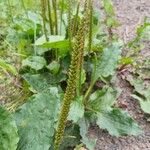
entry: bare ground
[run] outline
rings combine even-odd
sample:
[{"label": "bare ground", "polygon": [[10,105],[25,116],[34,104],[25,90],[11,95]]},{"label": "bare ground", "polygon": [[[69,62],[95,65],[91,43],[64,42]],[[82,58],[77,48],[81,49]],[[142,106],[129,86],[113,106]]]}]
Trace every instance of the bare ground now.
[{"label": "bare ground", "polygon": [[[150,150],[150,124],[146,119],[145,115],[141,110],[138,102],[130,97],[131,92],[132,93],[133,89],[125,79],[121,78],[121,73],[118,72],[117,84],[122,90],[121,96],[120,96],[118,100],[118,104],[121,103],[125,104],[126,107],[124,109],[128,111],[131,116],[136,120],[143,130],[143,133],[137,137],[131,136],[117,138],[110,135],[105,131],[96,127],[91,127],[90,132],[90,136],[98,138],[97,143],[95,150]],[[113,32],[116,32],[124,42],[125,43],[126,43],[134,38],[136,34],[136,28],[143,23],[145,17],[146,17],[150,18],[150,0],[113,0],[113,1],[115,8],[117,17],[120,23],[120,26]],[[146,45],[145,49],[142,50],[140,54],[142,58],[146,58],[150,56],[150,43],[149,41]]]}]

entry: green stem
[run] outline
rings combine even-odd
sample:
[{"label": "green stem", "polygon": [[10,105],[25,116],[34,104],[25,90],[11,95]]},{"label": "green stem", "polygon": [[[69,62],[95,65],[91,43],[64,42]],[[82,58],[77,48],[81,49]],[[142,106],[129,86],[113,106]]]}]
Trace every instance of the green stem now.
[{"label": "green stem", "polygon": [[54,34],[53,27],[52,17],[51,14],[52,14],[51,9],[51,5],[50,0],[47,0],[48,4],[48,12],[49,22],[49,26],[51,34],[52,36]]},{"label": "green stem", "polygon": [[35,56],[37,54],[36,49],[35,43],[36,39],[36,35],[37,33],[36,32],[37,26],[35,22],[34,23],[34,50]]},{"label": "green stem", "polygon": [[93,9],[92,4],[93,6],[93,2],[94,1],[90,0],[90,7],[89,5],[90,13],[90,18],[89,31],[89,52],[91,52],[92,40],[92,25],[93,21],[92,23],[93,15]]},{"label": "green stem", "polygon": [[55,35],[58,35],[58,24],[57,11],[57,0],[52,0],[53,8],[54,12],[55,24]]},{"label": "green stem", "polygon": [[87,104],[87,102],[92,90],[95,83],[95,82],[92,81],[90,84],[90,85],[87,91],[86,92],[84,97],[83,100],[85,107]]},{"label": "green stem", "polygon": [[78,21],[78,17],[80,6],[80,0],[77,5],[76,13],[73,25],[73,32],[72,30],[73,34],[72,32],[73,36],[74,36],[77,29]]},{"label": "green stem", "polygon": [[12,23],[13,21],[13,19],[11,6],[10,0],[7,0],[9,9],[9,13]]},{"label": "green stem", "polygon": [[97,59],[96,53],[94,53],[95,57],[95,61],[94,68],[91,79],[90,85],[88,89],[85,94],[84,99],[83,97],[83,101],[86,107],[88,100],[88,99],[94,86],[96,81],[95,76],[96,71]]},{"label": "green stem", "polygon": [[61,34],[62,26],[63,18],[64,6],[64,0],[62,0],[62,5],[60,15],[60,20],[61,18],[60,23],[60,36]]},{"label": "green stem", "polygon": [[46,40],[47,42],[48,40],[48,38],[46,28],[46,12],[45,14],[46,6],[46,1],[45,0],[41,0],[42,16],[43,24],[43,29]]},{"label": "green stem", "polygon": [[72,40],[71,27],[71,2],[72,1],[68,0],[68,36],[69,40],[70,48],[72,47],[71,40]]},{"label": "green stem", "polygon": [[[57,13],[57,0],[52,0],[53,8],[54,12],[54,16],[55,20],[54,18],[55,22],[54,20],[55,24],[55,35],[58,35],[58,20],[57,16],[58,18]],[[55,49],[55,58],[58,62],[58,49]]]}]

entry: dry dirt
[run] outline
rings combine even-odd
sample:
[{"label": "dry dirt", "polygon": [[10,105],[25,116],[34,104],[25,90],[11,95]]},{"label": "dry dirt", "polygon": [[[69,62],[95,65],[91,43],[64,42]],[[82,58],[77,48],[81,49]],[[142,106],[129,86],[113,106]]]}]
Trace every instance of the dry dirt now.
[{"label": "dry dirt", "polygon": [[[139,105],[137,101],[131,98],[130,95],[131,94],[133,90],[131,86],[126,81],[121,78],[120,73],[118,73],[117,84],[122,90],[122,93],[118,101],[126,104],[126,108],[123,108],[128,111],[132,117],[136,120],[143,130],[143,134],[140,135],[136,137],[130,136],[117,138],[110,135],[105,131],[96,127],[91,127],[90,131],[90,135],[96,137],[97,139],[97,144],[95,150],[150,150],[150,123],[147,122],[145,116],[141,110]],[[114,5],[117,17],[120,23],[120,25],[115,31],[125,43],[126,43],[135,37],[136,33],[136,28],[143,23],[144,19],[144,17],[149,17],[150,19],[150,0],[113,0]],[[142,50],[140,54],[142,57],[146,57],[150,56],[150,42],[146,43],[147,47],[143,50]]]}]

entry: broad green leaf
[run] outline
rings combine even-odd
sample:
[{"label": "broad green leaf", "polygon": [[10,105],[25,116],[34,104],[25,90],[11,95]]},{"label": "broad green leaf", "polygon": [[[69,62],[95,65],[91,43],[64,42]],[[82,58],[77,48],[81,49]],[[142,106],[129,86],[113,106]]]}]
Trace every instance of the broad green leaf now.
[{"label": "broad green leaf", "polygon": [[40,74],[35,74],[33,75],[28,73],[26,74],[25,74],[22,76],[32,88],[38,92],[41,92],[48,89],[50,87],[48,83],[46,78]]},{"label": "broad green leaf", "polygon": [[62,48],[58,49],[58,56],[59,58],[63,58],[68,54],[69,50],[69,48]]},{"label": "broad green leaf", "polygon": [[[40,20],[40,14],[32,11],[27,11],[27,14],[30,21],[31,19],[33,23],[40,24],[41,23]],[[30,1],[26,2],[29,3],[29,2]]]},{"label": "broad green leaf", "polygon": [[16,150],[18,141],[19,141],[18,133],[16,132],[18,132],[16,124],[11,114],[1,106],[0,107],[0,150]]},{"label": "broad green leaf", "polygon": [[134,78],[130,79],[127,79],[131,85],[136,89],[134,90],[142,95],[145,93],[145,89],[143,80],[139,79],[135,79]]},{"label": "broad green leaf", "polygon": [[27,82],[35,91],[40,92],[45,91],[53,85],[58,85],[58,83],[64,80],[66,80],[66,78],[64,74],[62,74],[54,75],[49,73],[37,74],[32,74],[28,73],[26,74],[25,74],[22,76]]},{"label": "broad green leaf", "polygon": [[150,114],[150,96],[148,100],[141,100],[140,103],[141,109],[146,113]]},{"label": "broad green leaf", "polygon": [[133,79],[135,78],[131,79],[128,79],[128,80],[132,86],[134,86],[136,92],[142,95],[146,98],[150,97],[150,87],[146,88],[145,84],[144,86],[144,81],[140,79],[136,78],[138,79]]},{"label": "broad green leaf", "polygon": [[103,90],[99,90],[95,92],[92,94],[91,95],[89,99],[88,106],[88,107],[93,109],[94,110],[98,112],[100,112],[104,110],[110,110],[114,103],[115,103],[117,96],[117,91],[113,89],[110,87],[106,88],[101,89]]},{"label": "broad green leaf", "polygon": [[115,42],[107,48],[105,48],[102,54],[102,55],[101,59],[97,62],[97,66],[94,79],[96,81],[99,77],[103,76],[101,77],[107,77],[114,74],[115,72],[116,67],[117,69],[118,62],[121,57],[121,43],[119,42]]},{"label": "broad green leaf", "polygon": [[18,17],[17,19],[17,16],[14,20],[14,27],[16,30],[20,30],[24,32],[29,34],[30,35],[34,35],[35,30],[38,34],[40,27],[40,25],[39,24],[35,24],[32,20],[24,18],[20,18]]},{"label": "broad green leaf", "polygon": [[132,94],[131,96],[139,101],[141,108],[144,112],[150,114],[150,85],[147,89],[145,85],[144,86],[144,81],[140,79],[136,79],[132,78],[134,79],[128,79],[128,80],[133,87],[134,85],[135,90],[135,94]]},{"label": "broad green leaf", "polygon": [[81,137],[80,135],[79,126],[76,124],[70,124],[72,125],[68,125],[65,129],[64,137],[61,145],[60,146],[60,150],[66,150],[70,148],[74,149],[72,148],[75,147],[78,143],[79,145]]},{"label": "broad green leaf", "polygon": [[13,75],[17,75],[18,73],[15,67],[10,64],[9,64],[2,59],[0,59],[0,68],[1,68],[12,73]]},{"label": "broad green leaf", "polygon": [[54,88],[51,88],[49,93],[40,93],[35,95],[15,113],[14,117],[15,117],[19,132],[19,135],[21,138],[18,145],[18,149],[25,150],[48,150],[51,145],[52,145],[54,133],[55,131],[55,124],[57,120],[58,116],[60,101],[57,88],[53,87]]},{"label": "broad green leaf", "polygon": [[61,49],[68,48],[69,48],[69,41],[68,40],[64,40],[62,41],[54,42],[50,43],[52,42],[47,42],[42,45],[41,46],[41,47],[46,48],[61,48],[59,49],[63,48]]},{"label": "broad green leaf", "polygon": [[[64,36],[56,35],[50,35],[52,36],[48,36],[48,41],[52,43],[55,42],[61,41],[65,39],[65,37]],[[44,34],[43,36],[42,36],[35,41],[35,45],[42,45],[46,42],[47,42]]]},{"label": "broad green leaf", "polygon": [[64,36],[56,35],[52,35],[48,37],[48,41],[46,41],[46,39],[44,35],[38,39],[37,40],[36,42],[35,40],[35,45],[38,46],[45,48],[59,48],[63,49],[64,48],[68,48],[69,46],[69,41],[64,39],[66,38]]},{"label": "broad green leaf", "polygon": [[98,124],[100,128],[104,129],[108,129],[106,130],[112,135],[116,136],[131,135],[137,135],[141,133],[141,130],[139,126],[135,122],[126,112],[116,108],[112,109],[111,111],[107,111],[103,112],[97,114],[97,124]]},{"label": "broad green leaf", "polygon": [[47,67],[47,69],[49,69],[51,73],[53,73],[55,76],[59,71],[60,67],[60,63],[56,61],[52,61]]},{"label": "broad green leaf", "polygon": [[[58,49],[54,49],[52,50],[57,50],[58,56],[59,58],[63,58],[68,54],[69,50],[68,48],[62,48]],[[51,51],[51,49],[42,47],[38,47],[37,46],[36,51],[38,55],[43,55],[45,52],[50,51]]]},{"label": "broad green leaf", "polygon": [[74,124],[75,123],[84,116],[84,106],[82,101],[83,99],[83,97],[78,97],[80,98],[75,99],[72,103],[71,105],[69,114],[68,118],[69,120],[73,120]]},{"label": "broad green leaf", "polygon": [[32,68],[32,69],[39,70],[43,68],[46,64],[46,60],[42,57],[38,56],[31,56],[22,61],[22,65],[24,66],[28,66]]},{"label": "broad green leaf", "polygon": [[81,143],[82,141],[84,145],[85,143],[85,145],[88,149],[89,150],[94,150],[95,144],[96,146],[96,141],[98,140],[94,139],[90,139],[87,134],[88,133],[89,125],[90,125],[88,120],[84,118],[83,118],[79,120],[80,132],[80,134],[82,138]]},{"label": "broad green leaf", "polygon": [[149,97],[145,99],[139,96],[133,94],[131,95],[135,100],[136,98],[139,102],[142,110],[146,113],[150,114],[150,97]]}]

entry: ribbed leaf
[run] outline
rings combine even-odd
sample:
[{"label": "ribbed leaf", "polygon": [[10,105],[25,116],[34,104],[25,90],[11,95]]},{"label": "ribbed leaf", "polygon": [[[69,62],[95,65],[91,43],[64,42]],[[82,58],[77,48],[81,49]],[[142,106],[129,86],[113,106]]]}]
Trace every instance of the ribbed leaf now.
[{"label": "ribbed leaf", "polygon": [[73,101],[71,105],[69,114],[68,118],[69,120],[73,120],[75,123],[84,116],[84,106],[82,101],[83,99],[83,97],[81,97]]},{"label": "ribbed leaf", "polygon": [[110,134],[115,136],[130,135],[136,135],[141,133],[141,129],[140,128],[135,122],[126,112],[116,108],[112,109],[111,111],[103,112],[97,114],[98,119],[97,120],[97,124],[98,124],[100,128],[104,129],[108,129],[107,130]]},{"label": "ribbed leaf", "polygon": [[121,43],[117,42],[114,42],[112,45],[107,48],[105,48],[102,54],[102,56],[99,63],[98,61],[97,63],[97,67],[95,75],[95,78],[93,79],[97,80],[99,77],[104,76],[102,77],[107,77],[114,74],[118,64],[118,61],[121,57]]},{"label": "ribbed leaf", "polygon": [[51,88],[49,93],[41,93],[37,94],[30,100],[25,104],[16,112],[15,117],[19,131],[19,134],[21,138],[19,142],[18,150],[48,150],[52,143],[54,133],[55,121],[56,123],[59,107],[59,97],[58,93],[57,88]]},{"label": "ribbed leaf", "polygon": [[141,131],[139,127],[133,119],[125,112],[120,109],[116,108],[114,108],[114,103],[116,102],[117,98],[119,95],[116,90],[115,90],[110,87],[106,87],[101,90],[99,90],[91,94],[87,107],[94,111],[97,116],[97,124],[98,124],[100,128],[105,129],[112,135],[118,136],[125,135],[135,135],[140,133]]},{"label": "ribbed leaf", "polygon": [[143,80],[139,79],[134,79],[135,78],[131,79],[128,79],[128,80],[133,87],[134,85],[135,90],[135,94],[132,94],[131,96],[139,101],[141,108],[144,112],[150,114],[150,87],[146,87]]},{"label": "ribbed leaf", "polygon": [[35,74],[33,75],[28,73],[26,74],[25,74],[22,76],[27,82],[35,91],[40,92],[44,90],[46,90],[50,87],[47,82],[47,79],[43,76],[40,74]]},{"label": "ribbed leaf", "polygon": [[60,67],[60,63],[56,61],[52,61],[47,67],[47,70],[48,68],[50,72],[55,75],[58,74]]},{"label": "ribbed leaf", "polygon": [[141,108],[145,113],[150,114],[150,97],[149,97],[146,99],[143,98],[137,95],[133,95],[135,94],[131,95],[132,97],[138,100],[139,100]]},{"label": "ribbed leaf", "polygon": [[71,124],[65,128],[65,129],[64,137],[62,143],[60,147],[60,150],[67,150],[71,148],[73,149],[73,147],[75,147],[78,143],[79,145],[81,137],[80,135],[79,126],[76,124]]},{"label": "ribbed leaf", "polygon": [[35,92],[40,92],[48,90],[48,87],[49,89],[52,85],[56,85],[57,84],[58,86],[58,83],[66,79],[65,75],[63,74],[54,75],[49,73],[37,74],[32,74],[28,73],[26,74],[25,74],[22,76],[32,88],[32,90],[37,91]]},{"label": "ribbed leaf", "polygon": [[106,88],[104,88],[101,90],[96,91],[92,94],[91,95],[88,103],[88,107],[92,108],[94,110],[99,112],[105,110],[110,110],[114,103],[115,103],[117,96],[117,91],[113,89],[110,87]]},{"label": "ribbed leaf", "polygon": [[13,118],[5,109],[0,106],[0,150],[16,150],[18,141],[19,141],[19,139],[17,131],[18,131],[17,128],[15,121],[14,122]]},{"label": "ribbed leaf", "polygon": [[32,68],[32,69],[39,70],[43,68],[46,64],[46,60],[42,57],[38,56],[31,56],[26,59],[22,61],[22,65],[24,66],[28,66]]},{"label": "ribbed leaf", "polygon": [[80,134],[82,138],[81,142],[83,142],[85,144],[88,149],[89,150],[94,150],[94,148],[96,144],[96,139],[90,139],[87,134],[88,134],[89,125],[90,125],[88,120],[84,118],[79,121],[80,130]]},{"label": "ribbed leaf", "polygon": [[48,41],[46,41],[45,36],[43,36],[38,39],[37,40],[35,43],[36,46],[39,46],[45,48],[68,48],[69,46],[69,41],[64,39],[66,38],[64,36],[56,35],[52,35],[48,37]]},{"label": "ribbed leaf", "polygon": [[142,95],[147,96],[147,94],[150,94],[150,88],[148,93],[145,88],[144,81],[140,79],[134,78],[131,79],[127,79],[130,83],[133,87],[134,86],[136,92],[137,92]]}]

